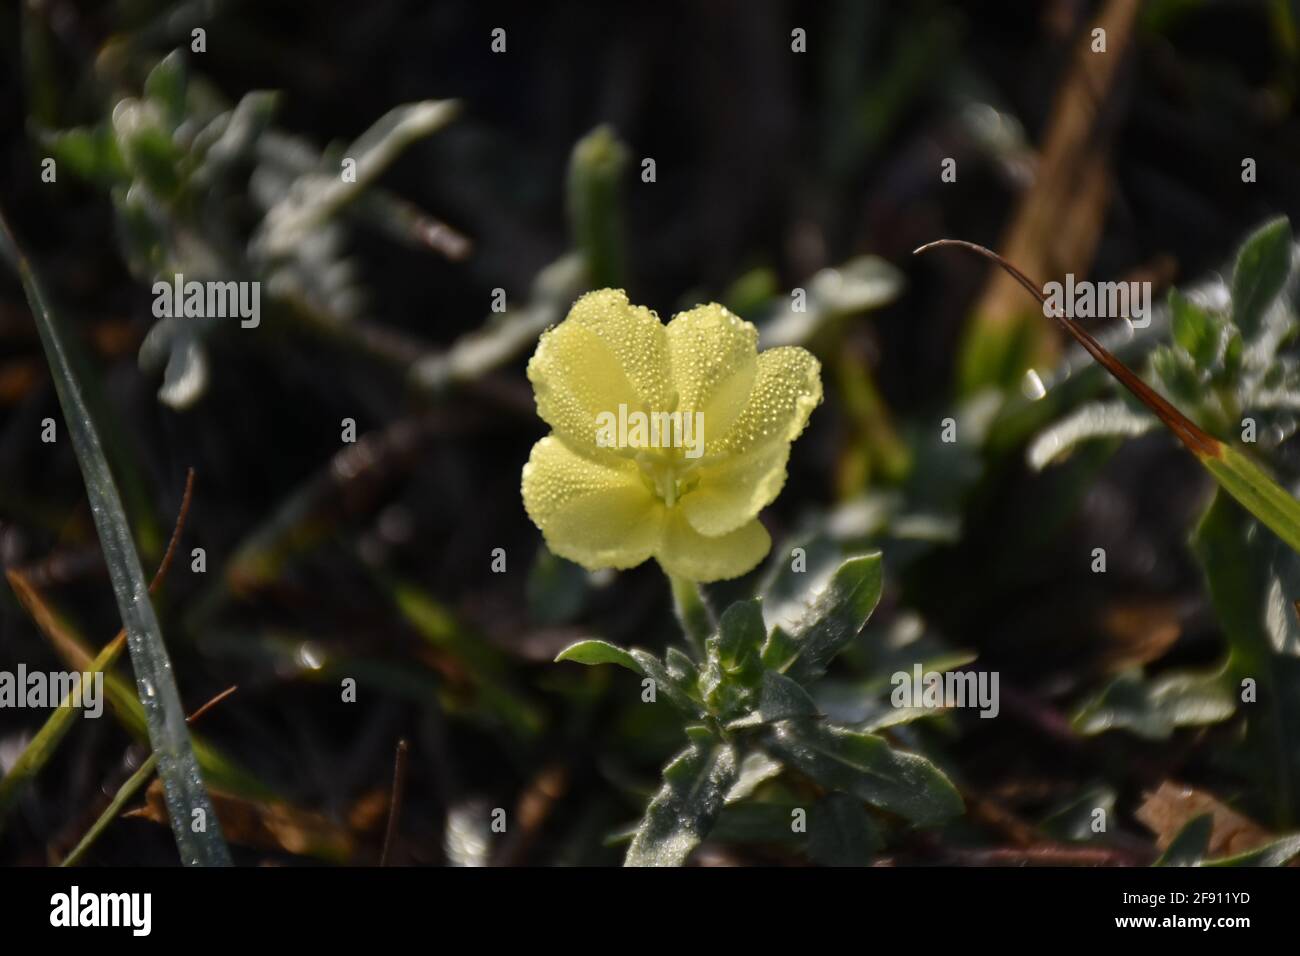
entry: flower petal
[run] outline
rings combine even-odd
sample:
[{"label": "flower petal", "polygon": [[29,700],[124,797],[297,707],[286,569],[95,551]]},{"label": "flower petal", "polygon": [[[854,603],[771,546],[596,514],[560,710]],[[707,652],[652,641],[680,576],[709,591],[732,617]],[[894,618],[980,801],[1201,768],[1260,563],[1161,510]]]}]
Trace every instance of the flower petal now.
[{"label": "flower petal", "polygon": [[756,519],[727,534],[715,537],[705,537],[692,528],[679,507],[668,511],[663,542],[656,556],[663,569],[671,575],[699,582],[707,582],[738,577],[753,569],[770,550],[771,540],[764,526]]},{"label": "flower petal", "polygon": [[819,361],[811,353],[799,347],[786,346],[766,350],[758,356],[757,371],[747,404],[728,432],[705,446],[705,456],[710,459],[720,455],[744,454],[794,440],[803,430],[813,409],[823,400]]},{"label": "flower petal", "polygon": [[588,448],[596,446],[597,416],[605,412],[617,416],[621,403],[631,411],[670,410],[671,389],[666,330],[654,312],[629,303],[623,290],[604,289],[584,295],[573,306],[564,322],[543,334],[527,371],[534,388],[539,415],[575,447]]},{"label": "flower petal", "polygon": [[707,536],[718,536],[734,530],[752,519],[777,497],[785,482],[790,446],[789,442],[774,442],[746,454],[724,457],[716,463],[700,467],[698,485],[680,500],[679,506],[694,529]]},{"label": "flower petal", "polygon": [[728,431],[744,408],[757,372],[757,329],[715,302],[679,314],[667,325],[667,336],[673,380],[677,395],[676,411],[692,414],[698,412],[703,414],[705,453],[709,450],[710,436],[722,436]]},{"label": "flower petal", "polygon": [[611,456],[599,460],[579,454],[554,435],[536,442],[522,476],[523,501],[530,518],[542,531],[550,551],[592,570],[610,567],[621,569],[633,567],[652,555],[660,542],[665,508],[645,485],[637,465],[631,461]]}]

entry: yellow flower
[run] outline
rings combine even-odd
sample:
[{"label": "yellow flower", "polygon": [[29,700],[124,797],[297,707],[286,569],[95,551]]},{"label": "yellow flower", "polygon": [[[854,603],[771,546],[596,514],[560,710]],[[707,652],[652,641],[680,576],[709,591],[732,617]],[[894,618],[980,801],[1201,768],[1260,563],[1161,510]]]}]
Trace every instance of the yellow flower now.
[{"label": "yellow flower", "polygon": [[562,323],[543,334],[528,368],[540,416],[554,431],[535,445],[521,477],[523,498],[528,515],[541,530],[550,550],[589,569],[633,567],[654,556],[668,574],[700,582],[732,578],[750,571],[767,553],[772,542],[756,515],[777,496],[784,483],[790,447],[823,397],[818,361],[801,347],[781,347],[757,353],[757,329],[715,303],[680,313],[665,327],[653,311],[630,304],[623,290],[604,289],[580,297]]}]

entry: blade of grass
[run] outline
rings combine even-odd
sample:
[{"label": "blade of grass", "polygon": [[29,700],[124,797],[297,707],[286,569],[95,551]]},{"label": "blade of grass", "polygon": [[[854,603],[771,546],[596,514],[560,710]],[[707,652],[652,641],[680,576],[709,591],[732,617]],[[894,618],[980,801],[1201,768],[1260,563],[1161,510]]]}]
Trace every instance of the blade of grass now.
[{"label": "blade of grass", "polygon": [[59,865],[65,867],[78,865],[85,854],[113,820],[119,817],[128,801],[144,786],[153,775],[157,765],[156,755],[151,753],[148,758],[127,781],[123,783],[109,804],[83,836],[76,846]]},{"label": "blade of grass", "polygon": [[[1073,319],[1056,310],[1050,316],[1110,374],[1154,413],[1196,457],[1222,488],[1294,550],[1300,553],[1300,503],[1257,465],[1192,422],[1102,345]],[[917,254],[933,249],[953,246],[968,249],[992,260],[1009,273],[1046,308],[1047,299],[1041,288],[1012,264],[991,250],[971,242],[944,239],[929,243],[913,251]]]},{"label": "blade of grass", "polygon": [[[110,803],[83,836],[74,848],[59,865],[65,867],[77,865],[110,823],[120,815],[124,806],[151,778],[157,765],[157,755],[151,753],[145,762],[119,789]],[[231,686],[206,703],[187,718],[187,723],[192,723],[235,691],[237,687]]]},{"label": "blade of grass", "polygon": [[[120,497],[93,422],[72,369],[44,289],[30,262],[21,252],[6,219],[0,213],[0,252],[19,276],[28,299],[85,482],[109,575],[122,619],[152,749],[156,753],[173,832],[184,865],[230,865],[230,857],[192,747],[170,661]],[[198,810],[208,823],[203,832],[195,833],[190,825]]]}]

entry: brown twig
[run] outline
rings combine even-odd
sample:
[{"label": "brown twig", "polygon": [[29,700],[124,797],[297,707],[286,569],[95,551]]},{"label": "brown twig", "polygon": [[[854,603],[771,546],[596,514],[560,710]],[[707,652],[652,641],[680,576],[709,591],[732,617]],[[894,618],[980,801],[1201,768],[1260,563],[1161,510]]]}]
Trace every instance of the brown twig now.
[{"label": "brown twig", "polygon": [[192,713],[186,717],[187,724],[193,724],[210,710],[230,696],[238,690],[238,685],[232,685],[215,696]]},{"label": "brown twig", "polygon": [[977,849],[954,849],[947,851],[950,858],[959,865],[991,866],[1146,866],[1152,861],[1129,851],[1110,847],[1090,846],[1074,846],[1055,844],[1032,847]]},{"label": "brown twig", "polygon": [[195,478],[195,470],[190,466],[187,470],[184,490],[173,532],[158,568],[149,586],[149,593],[154,594],[164,581],[181,538],[191,504]]},{"label": "brown twig", "polygon": [[388,818],[379,863],[380,867],[388,865],[391,850],[396,837],[401,807],[406,783],[408,744],[405,739],[399,739],[396,750],[393,781]]}]

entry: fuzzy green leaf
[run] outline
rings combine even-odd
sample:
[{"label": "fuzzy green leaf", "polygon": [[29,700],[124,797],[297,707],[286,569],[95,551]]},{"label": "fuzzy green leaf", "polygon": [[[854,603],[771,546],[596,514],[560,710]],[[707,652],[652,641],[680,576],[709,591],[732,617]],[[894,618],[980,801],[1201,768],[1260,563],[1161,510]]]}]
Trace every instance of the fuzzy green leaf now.
[{"label": "fuzzy green leaf", "polygon": [[1247,719],[1246,748],[1251,757],[1249,764],[1274,802],[1275,824],[1280,827],[1292,826],[1300,810],[1300,733],[1300,658],[1277,652],[1270,624],[1270,590],[1275,585],[1274,568],[1281,548],[1220,493],[1200,522],[1193,537],[1193,547],[1207,579],[1211,602],[1229,643],[1228,675],[1233,688],[1250,678],[1256,687],[1256,701],[1242,705]]},{"label": "fuzzy green leaf", "polygon": [[764,671],[759,700],[759,711],[763,721],[768,723],[787,719],[818,716],[817,705],[799,683],[776,671]]},{"label": "fuzzy green leaf", "polygon": [[1025,456],[1032,470],[1039,471],[1068,454],[1078,444],[1091,440],[1121,437],[1135,437],[1158,427],[1159,423],[1154,416],[1133,410],[1128,403],[1119,400],[1085,405],[1041,432],[1031,444]]},{"label": "fuzzy green leaf", "polygon": [[624,866],[681,866],[711,830],[724,804],[726,795],[737,779],[739,763],[735,749],[731,744],[713,739],[694,742],[665,768],[663,785],[649,804],[626,855]]},{"label": "fuzzy green leaf", "polygon": [[587,665],[616,664],[641,675],[641,666],[629,652],[611,643],[596,639],[589,639],[574,643],[563,649],[555,658],[555,662],[570,661]]},{"label": "fuzzy green leaf", "polygon": [[1265,224],[1245,240],[1238,254],[1231,284],[1234,322],[1248,341],[1256,338],[1262,328],[1264,318],[1283,286],[1289,273],[1292,253],[1292,236],[1289,220],[1284,216]]},{"label": "fuzzy green leaf", "polygon": [[763,649],[763,663],[767,668],[779,671],[801,683],[808,684],[822,675],[831,661],[858,633],[868,620],[880,597],[882,580],[882,565],[880,552],[847,559],[836,571],[788,637],[771,636]]},{"label": "fuzzy green leaf", "polygon": [[963,805],[960,795],[945,774],[922,756],[892,749],[880,736],[858,733],[814,720],[792,720],[777,724],[763,739],[763,746],[774,756],[787,762],[826,787],[851,794],[873,805],[897,814],[919,825],[935,825],[961,813]]},{"label": "fuzzy green leaf", "polygon": [[724,611],[719,621],[718,662],[723,671],[735,677],[745,686],[754,686],[762,672],[761,654],[766,632],[760,600],[735,602]]},{"label": "fuzzy green leaf", "polygon": [[1081,734],[1090,735],[1118,729],[1127,730],[1141,737],[1157,740],[1167,739],[1178,727],[1207,725],[1229,719],[1235,711],[1235,701],[1225,673],[1220,670],[1208,673],[1172,672],[1148,681],[1144,679],[1140,671],[1132,671],[1119,675],[1096,696],[1083,705],[1073,719],[1074,728]]},{"label": "fuzzy green leaf", "polygon": [[1278,867],[1286,865],[1300,854],[1300,834],[1289,834],[1258,848],[1230,857],[1206,861],[1201,865],[1209,867]]},{"label": "fuzzy green leaf", "polygon": [[1168,299],[1172,335],[1174,339],[1191,357],[1198,368],[1208,369],[1217,361],[1221,337],[1219,324],[1211,314],[1176,290],[1171,290]]}]

